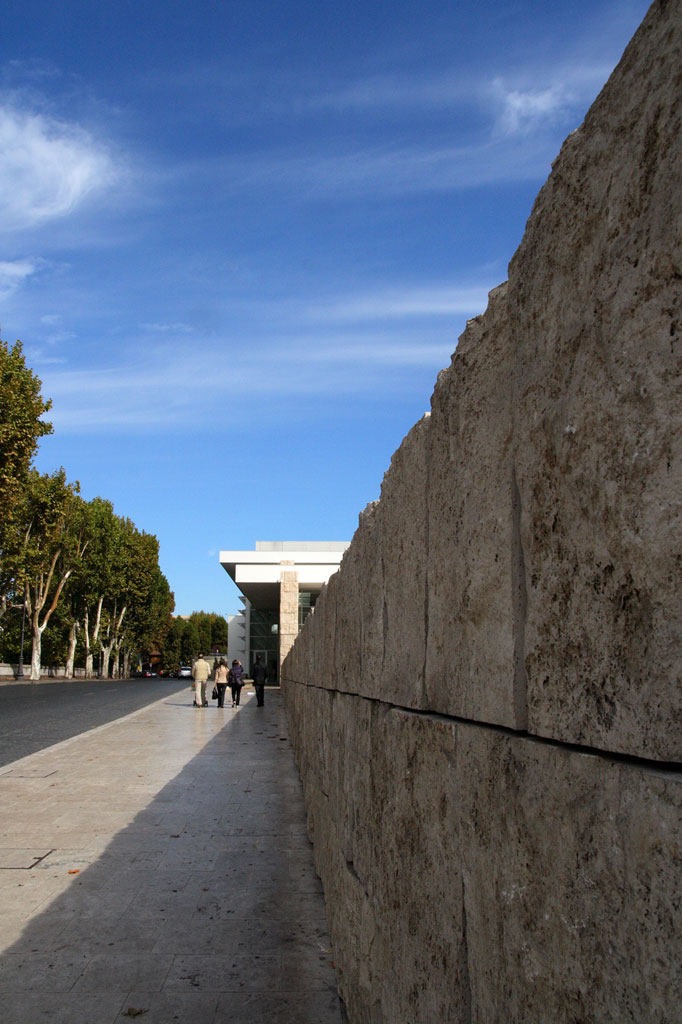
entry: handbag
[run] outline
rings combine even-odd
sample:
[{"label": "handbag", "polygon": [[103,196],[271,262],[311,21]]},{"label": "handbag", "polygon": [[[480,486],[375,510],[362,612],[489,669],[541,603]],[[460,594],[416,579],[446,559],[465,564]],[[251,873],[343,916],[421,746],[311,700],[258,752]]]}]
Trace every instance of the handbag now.
[{"label": "handbag", "polygon": [[218,692],[216,687],[214,686],[212,693],[212,699],[214,699],[214,700],[218,698]]}]

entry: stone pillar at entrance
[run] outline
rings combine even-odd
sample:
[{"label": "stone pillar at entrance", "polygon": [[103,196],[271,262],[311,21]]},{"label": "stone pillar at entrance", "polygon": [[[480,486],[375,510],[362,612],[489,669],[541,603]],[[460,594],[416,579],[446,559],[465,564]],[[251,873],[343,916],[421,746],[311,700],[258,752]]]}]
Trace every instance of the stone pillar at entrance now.
[{"label": "stone pillar at entrance", "polygon": [[282,662],[292,647],[298,635],[298,574],[296,570],[287,568],[287,566],[294,566],[294,562],[281,562],[280,577],[279,641],[279,657],[280,679]]}]

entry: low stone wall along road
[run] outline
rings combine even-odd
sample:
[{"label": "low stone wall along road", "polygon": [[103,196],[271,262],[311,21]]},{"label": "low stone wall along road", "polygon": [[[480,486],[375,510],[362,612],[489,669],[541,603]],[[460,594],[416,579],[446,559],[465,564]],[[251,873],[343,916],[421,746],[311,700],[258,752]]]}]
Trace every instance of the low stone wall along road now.
[{"label": "low stone wall along road", "polygon": [[0,686],[0,766],[6,764],[134,712],[168,695],[179,692],[184,698],[189,691],[188,680],[148,679],[129,680],[98,680],[63,682],[19,683]]}]

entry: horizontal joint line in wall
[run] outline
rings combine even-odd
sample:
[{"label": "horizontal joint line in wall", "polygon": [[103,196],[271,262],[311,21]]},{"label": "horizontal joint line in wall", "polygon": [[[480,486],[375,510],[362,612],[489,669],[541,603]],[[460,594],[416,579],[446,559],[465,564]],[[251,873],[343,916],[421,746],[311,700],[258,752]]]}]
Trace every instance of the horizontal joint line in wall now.
[{"label": "horizontal joint line in wall", "polygon": [[315,684],[301,683],[297,680],[290,680],[320,691],[356,697],[369,702],[383,705],[389,710],[395,710],[418,717],[427,718],[458,724],[495,732],[512,737],[525,739],[530,742],[563,750],[597,757],[612,762],[630,765],[663,774],[682,775],[682,763],[675,761],[666,761],[574,743],[540,735],[498,724],[434,711],[415,709],[364,695],[356,692],[337,689],[332,690]]}]

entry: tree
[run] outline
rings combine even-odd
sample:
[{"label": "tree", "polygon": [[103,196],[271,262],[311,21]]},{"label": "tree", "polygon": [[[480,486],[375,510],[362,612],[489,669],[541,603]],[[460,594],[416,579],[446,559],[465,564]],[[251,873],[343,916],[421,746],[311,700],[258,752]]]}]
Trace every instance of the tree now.
[{"label": "tree", "polygon": [[184,620],[179,617],[171,616],[171,620],[163,645],[163,665],[166,670],[173,670],[179,667],[181,663],[181,642],[185,624]]},{"label": "tree", "polygon": [[227,641],[227,621],[222,615],[200,611],[193,611],[188,621],[196,626],[198,634],[198,648],[197,653],[201,652],[208,653],[215,647],[219,649],[224,649]]},{"label": "tree", "polygon": [[82,630],[85,649],[85,676],[90,679],[94,674],[93,661],[96,653],[100,651],[102,633],[108,623],[108,608],[104,607],[106,599],[111,603],[112,595],[120,590],[121,553],[122,543],[122,520],[114,512],[112,503],[97,496],[87,506],[85,513],[86,527],[89,543],[85,558],[74,582],[76,609],[79,625]]},{"label": "tree", "polygon": [[189,621],[195,623],[197,628],[199,640],[199,646],[200,650],[194,653],[209,653],[211,649],[211,622],[210,615],[204,612],[193,612]]},{"label": "tree", "polygon": [[0,508],[2,512],[0,519],[0,618],[7,611],[9,601],[23,598],[23,585],[17,579],[16,557],[21,549],[21,540],[16,521],[31,463],[40,438],[52,432],[52,425],[39,418],[51,408],[51,402],[42,398],[40,380],[25,364],[21,343],[17,341],[11,348],[0,338]]},{"label": "tree", "polygon": [[60,618],[65,636],[66,650],[65,659],[65,674],[67,678],[73,677],[77,644],[79,636],[83,636],[86,601],[86,587],[89,550],[93,543],[93,503],[78,499],[72,515],[73,529],[83,537],[83,557],[75,562],[62,598]]},{"label": "tree", "polygon": [[130,521],[126,520],[124,524],[124,540],[122,550],[122,586],[111,622],[112,628],[111,654],[116,672],[120,650],[129,656],[135,651],[146,651],[161,645],[169,627],[174,600],[167,581],[158,565],[159,542],[154,535],[138,531]]},{"label": "tree", "polygon": [[22,547],[18,564],[18,574],[23,584],[25,604],[32,634],[31,680],[40,679],[42,635],[54,612],[75,565],[83,556],[87,543],[79,511],[78,484],[67,484],[65,470],[61,469],[52,474],[40,474],[35,470],[29,471],[18,518],[23,535]]},{"label": "tree", "polygon": [[158,565],[159,542],[153,535],[140,532],[131,521],[116,515],[110,502],[97,498],[88,504],[79,497],[79,485],[68,483],[63,469],[45,476],[30,468],[39,438],[52,432],[52,425],[40,419],[52,404],[41,397],[41,382],[25,364],[20,341],[11,347],[0,339],[0,618],[11,608],[1,646],[20,647],[16,626],[17,611],[27,612],[32,640],[31,679],[39,679],[43,638],[48,637],[50,650],[66,661],[67,673],[72,676],[79,633],[84,639],[86,676],[92,676],[94,654],[100,653],[101,674],[108,677],[111,663],[116,672],[122,653],[126,670],[133,650],[162,645],[170,627],[175,598]]},{"label": "tree", "polygon": [[181,656],[183,664],[188,664],[200,653],[200,641],[199,632],[195,622],[189,620],[185,624],[181,640]]},{"label": "tree", "polygon": [[94,676],[94,658],[99,655],[99,675],[105,678],[122,672],[128,676],[131,656],[139,650],[159,645],[164,639],[170,623],[174,599],[168,584],[158,565],[159,542],[155,536],[139,531],[131,520],[116,515],[111,502],[96,497],[89,503],[81,502],[74,511],[73,519],[78,518],[83,539],[83,556],[70,575],[62,609],[64,622],[68,622],[69,637],[68,642],[67,669],[72,674],[78,633],[83,636],[86,676]]}]

